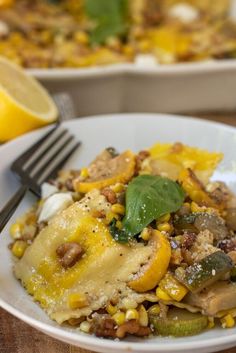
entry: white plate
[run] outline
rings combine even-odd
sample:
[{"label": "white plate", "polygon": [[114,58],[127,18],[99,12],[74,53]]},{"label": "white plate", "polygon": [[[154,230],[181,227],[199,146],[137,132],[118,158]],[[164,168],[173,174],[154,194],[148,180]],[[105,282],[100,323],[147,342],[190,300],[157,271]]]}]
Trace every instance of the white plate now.
[{"label": "white plate", "polygon": [[[184,143],[214,151],[222,151],[226,157],[213,177],[226,181],[236,192],[235,156],[236,146],[236,129],[224,125],[195,119],[162,115],[135,114],[125,115],[105,116],[71,121],[63,124],[83,142],[82,147],[70,161],[68,165],[79,168],[88,164],[100,150],[108,146],[113,146],[121,151],[127,148],[137,151],[151,145],[157,141],[166,142],[180,141]],[[236,328],[225,330],[218,328],[193,337],[183,338],[163,338],[157,337],[153,339],[143,340],[132,338],[121,342],[103,339],[83,334],[74,328],[61,327],[50,320],[39,306],[33,302],[12,274],[12,260],[7,245],[10,241],[8,234],[8,227],[0,237],[0,256],[1,260],[0,273],[0,306],[27,323],[49,335],[68,343],[84,348],[106,353],[117,352],[187,352],[211,352],[234,346],[236,342]],[[26,135],[0,147],[0,187],[1,193],[0,202],[1,206],[19,185],[8,169],[13,160],[43,133],[45,129]],[[12,221],[31,205],[34,199],[32,195],[28,194],[13,217]]]}]

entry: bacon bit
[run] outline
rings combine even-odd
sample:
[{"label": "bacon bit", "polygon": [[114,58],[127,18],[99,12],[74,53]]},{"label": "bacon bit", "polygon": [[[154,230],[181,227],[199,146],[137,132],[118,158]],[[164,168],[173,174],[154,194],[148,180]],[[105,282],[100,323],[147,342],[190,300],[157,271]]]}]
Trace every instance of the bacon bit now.
[{"label": "bacon bit", "polygon": [[145,6],[143,12],[144,21],[147,26],[152,26],[157,24],[161,22],[162,18],[162,14],[161,7],[160,3],[155,1],[150,0],[146,0]]},{"label": "bacon bit", "polygon": [[56,249],[56,253],[60,259],[60,261],[61,265],[65,268],[69,268],[75,265],[76,262],[82,257],[83,251],[82,247],[78,243],[74,242],[67,242],[63,244],[62,244]]},{"label": "bacon bit", "polygon": [[184,145],[182,143],[178,142],[177,142],[173,144],[170,150],[170,152],[175,154],[177,153],[181,153],[183,149]]},{"label": "bacon bit", "polygon": [[137,156],[137,158],[139,161],[143,161],[150,156],[150,152],[146,150],[143,150],[139,152]]},{"label": "bacon bit", "polygon": [[187,249],[191,248],[191,247],[194,243],[196,239],[197,235],[194,233],[184,233],[183,236],[183,240],[182,245],[181,243],[182,248]]},{"label": "bacon bit", "polygon": [[225,239],[219,242],[218,244],[218,248],[219,248],[225,252],[226,253],[230,253],[228,252],[235,251],[236,249],[236,238],[231,238],[233,239]]},{"label": "bacon bit", "polygon": [[111,188],[107,187],[108,188],[104,188],[101,192],[101,194],[105,196],[108,202],[111,202],[109,203],[113,204],[117,203],[117,198],[116,194]]},{"label": "bacon bit", "polygon": [[73,183],[73,179],[67,179],[65,182],[65,186],[68,191],[75,191],[74,188]]},{"label": "bacon bit", "polygon": [[118,327],[116,334],[117,337],[119,338],[123,338],[128,334],[129,334],[141,337],[148,336],[151,334],[151,330],[149,327],[145,327],[141,326],[140,325],[136,320],[132,320],[125,322],[125,323]]},{"label": "bacon bit", "polygon": [[141,165],[144,160],[150,156],[150,152],[145,150],[141,151],[140,151],[136,157],[136,165],[135,170],[135,174],[136,176],[141,168]]},{"label": "bacon bit", "polygon": [[109,337],[116,338],[116,330],[115,328],[116,324],[114,320],[108,315],[103,315],[95,314],[92,320],[91,327],[91,332],[92,332],[98,337]]}]

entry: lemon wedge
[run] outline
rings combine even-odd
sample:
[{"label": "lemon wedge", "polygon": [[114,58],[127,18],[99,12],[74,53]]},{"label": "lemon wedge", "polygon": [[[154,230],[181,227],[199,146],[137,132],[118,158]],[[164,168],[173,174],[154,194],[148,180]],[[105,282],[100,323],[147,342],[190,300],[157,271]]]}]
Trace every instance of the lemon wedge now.
[{"label": "lemon wedge", "polygon": [[54,122],[57,118],[58,112],[55,104],[46,91],[35,79],[27,75],[24,71],[14,64],[5,59],[0,57],[0,126],[0,141],[3,142],[9,140],[35,128],[41,127],[47,124]]},{"label": "lemon wedge", "polygon": [[150,240],[150,244],[152,244],[153,248],[153,253],[148,263],[136,274],[134,279],[127,284],[134,290],[138,292],[144,292],[153,289],[160,281],[166,273],[168,268],[171,256],[171,248],[168,240],[166,236],[157,230],[152,230],[152,236]]},{"label": "lemon wedge", "polygon": [[79,179],[75,179],[73,183],[75,190],[82,193],[86,193],[94,189],[101,189],[114,184],[119,183],[126,183],[131,179],[134,174],[135,170],[135,163],[136,165],[135,155],[130,151],[128,150],[116,157],[106,161],[106,173],[96,173],[91,177],[89,176],[84,182]]}]

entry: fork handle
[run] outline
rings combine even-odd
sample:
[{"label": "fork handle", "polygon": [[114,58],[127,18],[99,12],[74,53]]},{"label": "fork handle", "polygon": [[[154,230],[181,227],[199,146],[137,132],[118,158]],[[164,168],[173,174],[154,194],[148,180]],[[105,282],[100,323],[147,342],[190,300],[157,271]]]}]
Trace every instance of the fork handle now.
[{"label": "fork handle", "polygon": [[0,234],[15,211],[20,202],[26,193],[26,192],[28,189],[29,188],[25,185],[22,185],[18,190],[7,203],[0,212]]}]

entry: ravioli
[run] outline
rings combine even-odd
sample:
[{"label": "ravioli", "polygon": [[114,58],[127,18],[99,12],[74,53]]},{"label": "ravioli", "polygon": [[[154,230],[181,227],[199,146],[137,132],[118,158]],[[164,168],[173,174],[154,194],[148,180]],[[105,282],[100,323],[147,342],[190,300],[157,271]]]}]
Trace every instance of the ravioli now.
[{"label": "ravioli", "polygon": [[[92,216],[91,195],[84,200],[75,203],[60,213],[51,220],[47,227],[42,230],[33,243],[26,251],[15,267],[14,271],[17,278],[21,280],[28,292],[44,308],[51,318],[61,323],[70,319],[88,315],[94,311],[104,307],[111,299],[118,298],[118,307],[122,307],[123,298],[131,298],[139,303],[145,300],[155,301],[156,297],[150,293],[138,294],[128,287],[127,283],[132,279],[133,275],[139,271],[141,266],[147,263],[151,256],[153,250],[151,244],[144,245],[135,241],[128,245],[123,245],[114,241],[110,234],[108,227],[99,219]],[[84,255],[73,267],[66,269],[62,267],[56,254],[56,248],[66,242],[78,242],[84,250]],[[88,305],[82,308],[71,309],[68,303],[70,295],[79,293],[87,297]],[[104,202],[105,198],[100,194],[100,205],[102,200],[108,208],[110,203]],[[99,196],[95,191],[95,199]],[[91,207],[87,207],[89,199]]]},{"label": "ravioli", "polygon": [[181,143],[170,144],[168,143],[158,143],[149,148],[150,156],[149,160],[145,161],[144,169],[148,167],[150,168],[152,173],[167,176],[173,180],[177,180],[180,173],[183,169],[190,168],[194,171],[198,178],[205,184],[209,183],[209,179],[213,173],[215,169],[223,157],[222,153],[211,152],[193,147],[190,147]]}]

